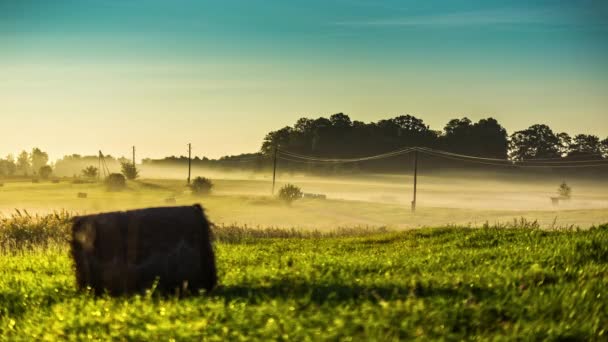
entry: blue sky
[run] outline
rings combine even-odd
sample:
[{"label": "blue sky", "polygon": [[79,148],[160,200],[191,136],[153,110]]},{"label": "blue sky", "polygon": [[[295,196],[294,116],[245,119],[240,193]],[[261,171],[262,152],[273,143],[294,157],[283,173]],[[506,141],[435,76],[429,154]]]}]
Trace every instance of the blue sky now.
[{"label": "blue sky", "polygon": [[[190,141],[198,148],[197,155],[217,156],[257,150],[265,133],[291,123],[301,116],[316,117],[342,111],[355,119],[369,121],[409,113],[421,117],[435,129],[440,129],[451,118],[465,116],[476,119],[493,115],[511,132],[536,123],[547,123],[558,131],[594,133],[604,138],[608,135],[608,4],[604,1],[403,1],[352,0],[298,1],[88,0],[54,1],[0,0],[0,117],[8,134],[1,136],[0,155],[36,145],[47,149],[54,158],[67,153],[95,153],[99,148],[113,154],[127,154],[129,146],[136,144],[143,155],[158,156],[183,153],[183,145]],[[24,135],[20,127],[27,127],[30,134]]]}]

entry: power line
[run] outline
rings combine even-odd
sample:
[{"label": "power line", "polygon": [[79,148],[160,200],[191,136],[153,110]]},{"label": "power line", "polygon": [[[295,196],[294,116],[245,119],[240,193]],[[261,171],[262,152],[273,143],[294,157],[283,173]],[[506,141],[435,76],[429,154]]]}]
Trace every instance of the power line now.
[{"label": "power line", "polygon": [[481,157],[460,154],[444,151],[431,149],[431,148],[422,147],[418,150],[424,151],[428,151],[440,154],[456,157],[488,161],[505,162],[509,162],[517,164],[527,163],[532,164],[569,164],[592,163],[604,163],[608,162],[608,160],[564,160],[558,161],[536,160],[514,160],[493,158]]},{"label": "power line", "polygon": [[[498,160],[495,162],[486,161],[482,158],[468,158],[456,156],[446,153],[440,153],[430,150],[423,149],[419,149],[421,152],[438,157],[448,159],[472,163],[487,165],[507,167],[520,168],[575,168],[598,167],[608,167],[608,163],[590,164],[582,164],[572,165],[564,164],[560,165],[556,164],[549,165],[545,164],[545,165],[524,164],[517,162],[512,161],[505,159],[497,159],[487,158],[493,160]],[[504,163],[497,162],[498,161],[502,161]]]},{"label": "power line", "polygon": [[359,162],[366,161],[384,159],[406,154],[414,151],[418,151],[442,158],[486,165],[509,167],[532,168],[574,168],[597,167],[608,166],[608,160],[566,160],[558,161],[536,160],[525,160],[519,161],[506,159],[483,157],[461,154],[424,147],[408,147],[402,149],[370,156],[355,158],[327,158],[305,155],[284,150],[278,150],[280,155],[279,159],[293,162],[321,164],[326,163],[331,164]]},{"label": "power line", "polygon": [[417,148],[411,147],[407,148],[393,151],[376,155],[364,157],[354,158],[325,158],[312,156],[308,156],[299,154],[292,152],[281,150],[278,152],[292,158],[320,162],[339,162],[343,163],[352,162],[358,162],[362,161],[375,160],[388,158],[409,153]]}]

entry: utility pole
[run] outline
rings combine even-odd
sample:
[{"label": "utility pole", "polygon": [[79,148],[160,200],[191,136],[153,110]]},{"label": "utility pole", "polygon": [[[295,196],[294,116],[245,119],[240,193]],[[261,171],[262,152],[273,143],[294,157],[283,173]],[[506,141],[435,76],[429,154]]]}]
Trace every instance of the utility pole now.
[{"label": "utility pole", "polygon": [[272,194],[274,197],[275,185],[276,175],[277,159],[277,155],[278,149],[276,145],[275,146],[274,150],[273,167],[273,177],[272,190]]},{"label": "utility pole", "polygon": [[191,179],[191,143],[189,143],[188,146],[188,176],[187,181],[188,185],[190,185]]},{"label": "utility pole", "polygon": [[417,188],[417,178],[418,158],[418,152],[417,148],[414,152],[414,180],[413,195],[413,199],[411,203],[411,208],[412,212],[415,212],[416,208]]},{"label": "utility pole", "polygon": [[134,145],[132,148],[132,159],[133,167],[135,168],[136,163],[135,162],[135,153],[136,149]]},{"label": "utility pole", "polygon": [[99,182],[101,179],[101,174],[102,168],[101,170],[102,164],[101,166],[102,160],[102,156],[101,149],[98,154],[98,164],[97,177]]}]

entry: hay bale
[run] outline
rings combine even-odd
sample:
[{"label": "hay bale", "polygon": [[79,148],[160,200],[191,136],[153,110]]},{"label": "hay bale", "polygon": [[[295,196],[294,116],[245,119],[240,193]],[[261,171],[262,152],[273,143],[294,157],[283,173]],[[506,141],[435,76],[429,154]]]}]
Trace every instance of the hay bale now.
[{"label": "hay bale", "polygon": [[87,198],[88,196],[88,194],[87,193],[79,192],[77,195],[78,198]]},{"label": "hay bale", "polygon": [[113,295],[140,293],[152,287],[158,279],[156,290],[162,293],[171,293],[185,291],[194,292],[200,289],[211,290],[216,286],[217,279],[214,254],[212,249],[210,233],[210,225],[200,205],[189,206],[154,208],[76,217],[73,222],[71,251],[75,264],[77,284],[80,289],[91,287],[97,295],[106,291]]},{"label": "hay bale", "polygon": [[328,198],[327,197],[325,194],[305,193],[303,195],[304,198],[311,199],[320,199],[324,200]]},{"label": "hay bale", "polygon": [[165,203],[170,204],[175,204],[176,202],[176,198],[174,197],[170,197],[165,199]]},{"label": "hay bale", "polygon": [[58,179],[54,179],[53,178],[52,183],[56,184],[60,183],[60,180]]}]

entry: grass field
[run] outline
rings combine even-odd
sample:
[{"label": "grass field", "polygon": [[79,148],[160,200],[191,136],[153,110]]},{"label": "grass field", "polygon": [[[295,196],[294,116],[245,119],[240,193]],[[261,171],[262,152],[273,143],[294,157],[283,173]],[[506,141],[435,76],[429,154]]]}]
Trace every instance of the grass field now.
[{"label": "grass field", "polygon": [[145,295],[121,298],[97,297],[76,291],[72,268],[65,242],[68,217],[58,215],[38,218],[18,217],[0,220],[0,275],[0,339],[8,341],[55,340],[231,340],[252,339],[269,340],[393,340],[409,338],[426,339],[541,340],[606,340],[608,329],[608,226],[584,230],[543,230],[536,228],[428,228],[400,232],[344,231],[324,236],[315,233],[219,228],[215,231],[220,287],[212,293],[184,298],[160,298],[152,292]]},{"label": "grass field", "polygon": [[[149,179],[129,183],[129,190],[110,194],[100,184],[74,184],[69,180],[63,180],[58,184],[43,182],[34,184],[30,181],[12,182],[6,181],[0,189],[0,215],[13,213],[15,208],[27,210],[31,213],[47,213],[60,210],[82,213],[166,205],[165,198],[174,197],[177,205],[201,202],[214,222],[221,224],[237,224],[243,226],[331,230],[340,227],[352,227],[356,226],[400,228],[453,225],[481,226],[487,222],[491,224],[510,222],[524,218],[530,221],[538,220],[546,228],[576,226],[583,228],[608,222],[608,187],[605,183],[573,182],[574,196],[573,200],[558,207],[552,207],[549,198],[555,191],[557,180],[539,181],[535,183],[510,181],[505,183],[480,179],[465,179],[421,178],[418,209],[414,215],[409,208],[411,189],[406,187],[407,182],[396,176],[376,176],[363,179],[320,179],[294,176],[289,181],[301,186],[305,192],[328,194],[328,200],[303,199],[288,208],[270,196],[271,182],[263,179],[213,179],[215,186],[212,196],[192,197],[186,190],[184,181]],[[88,193],[87,199],[76,198],[79,192]]]}]

